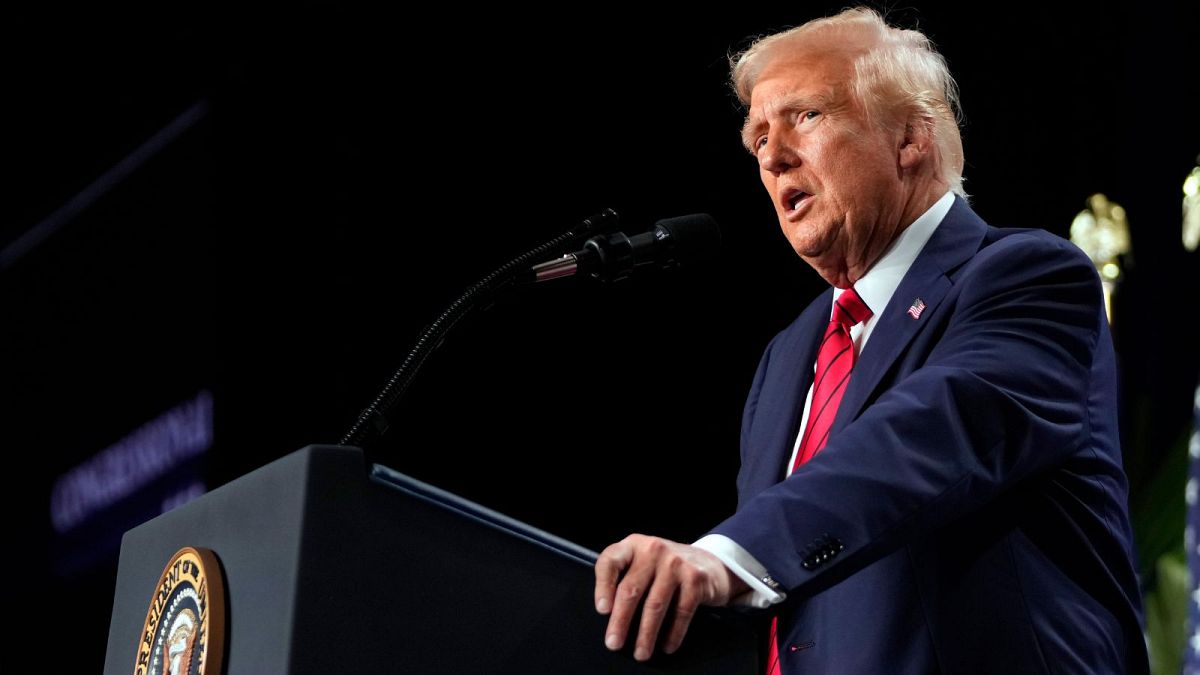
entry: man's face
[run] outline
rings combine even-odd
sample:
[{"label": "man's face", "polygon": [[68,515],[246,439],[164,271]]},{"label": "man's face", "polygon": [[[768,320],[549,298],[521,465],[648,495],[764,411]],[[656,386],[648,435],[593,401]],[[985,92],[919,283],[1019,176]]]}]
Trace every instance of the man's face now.
[{"label": "man's face", "polygon": [[753,89],[743,140],[759,162],[761,180],[771,196],[784,234],[798,254],[832,284],[848,288],[870,268],[907,222],[903,222],[909,206],[898,157],[904,137],[903,129],[885,133],[867,121],[865,113],[850,94],[851,68],[849,57],[834,50],[820,53],[781,54],[764,68]]}]

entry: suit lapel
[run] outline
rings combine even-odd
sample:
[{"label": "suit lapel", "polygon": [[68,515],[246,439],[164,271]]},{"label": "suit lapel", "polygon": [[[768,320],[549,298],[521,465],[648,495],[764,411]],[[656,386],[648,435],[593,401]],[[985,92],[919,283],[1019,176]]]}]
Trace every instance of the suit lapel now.
[{"label": "suit lapel", "polygon": [[742,488],[744,494],[753,495],[784,479],[786,465],[794,446],[806,396],[812,384],[817,348],[824,330],[828,325],[832,294],[831,289],[820,295],[780,337],[771,354],[770,376],[761,390],[756,417],[758,421],[751,433],[750,441],[755,450],[744,457],[749,483]]},{"label": "suit lapel", "polygon": [[[933,321],[939,306],[953,284],[947,274],[967,260],[977,251],[988,226],[969,207],[961,197],[956,197],[952,207],[903,278],[873,330],[871,336],[856,365],[838,410],[831,433],[835,433],[848,422],[858,417],[864,405],[879,385],[884,376],[924,325]],[[915,317],[908,311],[920,302],[924,309],[914,309]]]}]

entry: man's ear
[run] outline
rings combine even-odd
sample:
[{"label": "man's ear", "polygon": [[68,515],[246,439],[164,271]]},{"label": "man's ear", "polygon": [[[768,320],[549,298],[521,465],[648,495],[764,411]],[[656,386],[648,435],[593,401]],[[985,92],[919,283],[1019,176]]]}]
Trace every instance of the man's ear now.
[{"label": "man's ear", "polygon": [[931,157],[933,140],[932,135],[933,119],[925,117],[913,117],[906,123],[903,136],[898,147],[898,158],[899,166],[903,169],[912,170]]}]

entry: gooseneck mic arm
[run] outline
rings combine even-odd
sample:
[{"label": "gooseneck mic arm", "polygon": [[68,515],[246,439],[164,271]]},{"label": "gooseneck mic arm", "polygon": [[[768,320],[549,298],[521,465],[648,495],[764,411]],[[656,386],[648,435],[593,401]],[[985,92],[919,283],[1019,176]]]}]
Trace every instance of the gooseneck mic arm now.
[{"label": "gooseneck mic arm", "polygon": [[[352,428],[341,440],[341,445],[353,445],[368,450],[365,446],[385,433],[399,401],[428,357],[460,320],[498,291],[514,283],[528,283],[584,274],[603,281],[615,281],[629,277],[641,269],[651,268],[668,269],[713,257],[718,250],[721,238],[717,223],[705,213],[660,220],[650,232],[628,236],[620,232],[604,232],[614,228],[619,218],[611,208],[587,219],[571,230],[521,255],[497,269],[472,286],[456,300],[424,331],[411,351],[380,394],[359,416]],[[589,237],[576,252],[548,261],[532,264],[585,238]]]},{"label": "gooseneck mic arm", "polygon": [[531,265],[565,246],[605,229],[613,227],[619,216],[611,208],[586,219],[567,232],[517,257],[495,270],[473,285],[451,304],[421,335],[408,355],[380,393],[360,415],[354,424],[341,440],[341,445],[350,445],[362,448],[384,434],[390,425],[390,418],[403,395],[426,360],[456,324],[497,291],[530,274]]}]

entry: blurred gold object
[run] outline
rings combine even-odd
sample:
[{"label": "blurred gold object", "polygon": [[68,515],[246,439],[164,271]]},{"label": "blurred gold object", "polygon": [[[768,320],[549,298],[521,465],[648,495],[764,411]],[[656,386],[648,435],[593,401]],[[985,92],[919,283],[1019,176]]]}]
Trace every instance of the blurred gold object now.
[{"label": "blurred gold object", "polygon": [[1103,193],[1095,193],[1087,199],[1088,207],[1075,216],[1070,229],[1070,239],[1090,257],[1100,275],[1104,290],[1106,311],[1111,323],[1112,318],[1111,303],[1112,292],[1123,273],[1120,256],[1129,253],[1131,249],[1128,222],[1124,208],[1109,200]]},{"label": "blurred gold object", "polygon": [[[1188,252],[1195,252],[1200,244],[1200,165],[1194,167],[1184,182],[1183,187],[1184,196],[1183,201],[1183,245]],[[1196,159],[1200,164],[1200,156]]]}]

